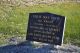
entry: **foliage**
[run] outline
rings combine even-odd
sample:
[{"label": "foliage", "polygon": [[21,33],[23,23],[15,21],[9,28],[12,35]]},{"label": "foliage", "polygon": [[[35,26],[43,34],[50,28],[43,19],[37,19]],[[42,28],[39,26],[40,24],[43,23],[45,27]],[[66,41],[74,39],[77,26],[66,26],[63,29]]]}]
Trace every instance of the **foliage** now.
[{"label": "foliage", "polygon": [[[47,5],[43,4],[40,4],[32,6],[18,6],[20,7],[16,6],[12,6],[2,5],[4,6],[0,5],[0,32],[1,36],[0,34],[0,40],[5,39],[2,37],[6,36],[6,38],[9,37],[7,38],[14,36],[18,35],[16,36],[22,36],[24,33],[24,36],[26,36],[27,26],[29,13],[32,12],[48,12],[57,14],[62,15],[66,17],[66,23],[65,32],[64,43],[69,43],[73,44],[78,45],[80,46],[80,29],[79,31],[80,27],[80,22],[79,24],[80,16],[80,3],[60,3],[56,4],[45,4]],[[0,41],[0,42],[4,42],[2,41]]]}]

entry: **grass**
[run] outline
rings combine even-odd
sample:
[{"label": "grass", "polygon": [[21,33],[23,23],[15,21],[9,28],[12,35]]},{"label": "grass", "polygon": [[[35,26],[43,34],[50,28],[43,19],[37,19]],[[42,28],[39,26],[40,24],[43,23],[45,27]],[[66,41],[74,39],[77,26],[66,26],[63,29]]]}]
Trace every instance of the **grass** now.
[{"label": "grass", "polygon": [[69,43],[80,46],[80,3],[60,3],[56,4],[45,4],[47,5],[43,4],[32,6],[17,7],[16,6],[12,7],[6,6],[7,5],[4,6],[0,5],[0,40],[3,40],[1,41],[0,42],[0,44],[4,44],[4,42],[3,41],[8,38],[14,36],[22,36],[24,33],[24,36],[26,36],[27,26],[29,13],[32,12],[48,12],[57,14],[62,15],[66,17],[66,25],[65,32],[64,43]]}]

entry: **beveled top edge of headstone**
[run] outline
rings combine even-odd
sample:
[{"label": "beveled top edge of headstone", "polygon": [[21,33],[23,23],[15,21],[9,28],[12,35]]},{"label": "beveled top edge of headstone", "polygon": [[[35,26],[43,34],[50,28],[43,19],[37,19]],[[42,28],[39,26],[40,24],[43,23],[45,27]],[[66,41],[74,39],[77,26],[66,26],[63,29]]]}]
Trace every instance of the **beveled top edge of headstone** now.
[{"label": "beveled top edge of headstone", "polygon": [[58,14],[54,13],[44,12],[33,12],[28,14],[48,14],[57,16],[64,17],[65,17],[65,16]]}]

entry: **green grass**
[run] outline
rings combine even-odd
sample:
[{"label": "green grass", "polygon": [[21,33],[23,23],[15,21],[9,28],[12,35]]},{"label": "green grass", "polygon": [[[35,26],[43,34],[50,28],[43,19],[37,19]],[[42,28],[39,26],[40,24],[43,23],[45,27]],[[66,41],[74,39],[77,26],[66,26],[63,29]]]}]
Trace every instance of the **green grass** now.
[{"label": "green grass", "polygon": [[[64,39],[64,43],[69,43],[74,44],[80,46],[80,3],[61,3],[63,4],[59,3],[57,4],[46,4],[48,5],[43,4],[32,6],[17,7],[16,6],[12,7],[6,6],[1,6],[0,4],[0,35],[1,33],[0,38],[1,36],[0,40],[14,36],[22,36],[24,33],[24,36],[26,36],[27,26],[29,13],[32,12],[48,12],[57,14],[62,15],[66,17],[66,24],[65,33],[64,37],[65,35]],[[3,44],[3,41],[0,41],[0,44]],[[5,38],[3,37],[6,36]]]}]

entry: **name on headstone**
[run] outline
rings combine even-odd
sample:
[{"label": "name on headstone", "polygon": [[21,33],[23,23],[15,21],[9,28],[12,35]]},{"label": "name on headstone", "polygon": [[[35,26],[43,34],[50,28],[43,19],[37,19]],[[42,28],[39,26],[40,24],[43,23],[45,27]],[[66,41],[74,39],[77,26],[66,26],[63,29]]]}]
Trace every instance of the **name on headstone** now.
[{"label": "name on headstone", "polygon": [[28,24],[27,33],[26,40],[35,41],[39,42],[50,43],[56,45],[61,45],[63,41],[64,25],[65,21],[65,17],[63,16],[58,15],[49,13],[30,13],[29,15],[29,19]]}]

